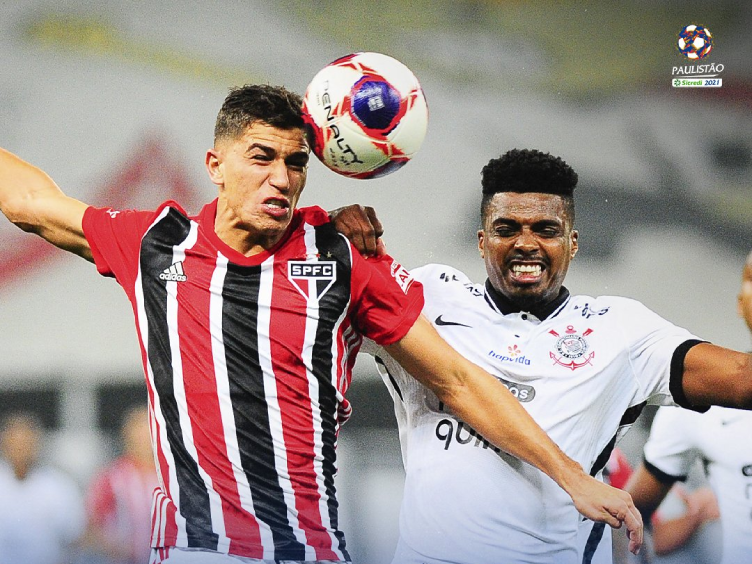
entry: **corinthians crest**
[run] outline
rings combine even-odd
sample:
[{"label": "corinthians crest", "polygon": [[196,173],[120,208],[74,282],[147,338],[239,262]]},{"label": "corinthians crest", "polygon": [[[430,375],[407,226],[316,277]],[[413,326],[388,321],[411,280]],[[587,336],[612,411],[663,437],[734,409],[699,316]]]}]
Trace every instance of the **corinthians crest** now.
[{"label": "corinthians crest", "polygon": [[548,332],[558,338],[555,344],[556,352],[552,351],[548,354],[554,363],[574,370],[588,364],[592,366],[591,362],[595,354],[592,350],[588,355],[589,345],[585,337],[592,333],[592,329],[586,329],[581,335],[576,331],[572,325],[568,325],[564,335],[561,335],[553,329]]}]

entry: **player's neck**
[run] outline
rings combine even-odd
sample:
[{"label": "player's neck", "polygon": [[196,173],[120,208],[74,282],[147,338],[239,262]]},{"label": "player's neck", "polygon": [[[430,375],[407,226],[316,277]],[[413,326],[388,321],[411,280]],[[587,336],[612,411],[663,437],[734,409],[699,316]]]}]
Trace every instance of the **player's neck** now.
[{"label": "player's neck", "polygon": [[506,315],[511,313],[526,312],[530,313],[541,320],[545,319],[560,307],[568,298],[570,294],[566,288],[562,286],[557,296],[553,299],[545,302],[527,303],[522,303],[512,300],[494,288],[488,279],[485,285],[487,295],[501,312]]},{"label": "player's neck", "polygon": [[274,228],[258,228],[252,225],[244,224],[224,207],[218,205],[214,223],[214,231],[217,237],[225,244],[237,252],[247,257],[259,254],[272,249],[283,239],[289,228],[289,221],[284,229]]}]

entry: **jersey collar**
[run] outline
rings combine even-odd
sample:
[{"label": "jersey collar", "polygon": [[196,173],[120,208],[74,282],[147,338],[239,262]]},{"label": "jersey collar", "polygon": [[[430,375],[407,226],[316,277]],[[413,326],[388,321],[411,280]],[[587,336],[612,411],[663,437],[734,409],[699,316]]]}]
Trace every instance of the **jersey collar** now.
[{"label": "jersey collar", "polygon": [[[487,279],[485,285],[485,293],[486,301],[495,309],[504,315],[522,312],[523,310],[517,306],[493,287],[489,279]],[[540,320],[544,320],[559,310],[562,305],[567,301],[570,295],[568,289],[562,286],[557,297],[547,304],[541,307],[532,309],[528,312]]]}]

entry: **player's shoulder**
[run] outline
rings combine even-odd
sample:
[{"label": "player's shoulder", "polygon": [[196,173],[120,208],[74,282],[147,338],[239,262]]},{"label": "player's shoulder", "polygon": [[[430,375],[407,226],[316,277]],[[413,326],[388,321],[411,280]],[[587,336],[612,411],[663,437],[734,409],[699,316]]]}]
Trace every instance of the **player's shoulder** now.
[{"label": "player's shoulder", "polygon": [[[331,224],[329,213],[319,206],[312,205],[295,209],[295,214],[305,223],[315,226],[320,226],[326,224]],[[332,228],[333,230],[333,223]]]},{"label": "player's shoulder", "polygon": [[121,208],[109,206],[89,206],[85,212],[85,221],[94,218],[99,219],[103,217],[108,220],[118,221],[134,221],[155,220],[160,217],[171,211],[188,219],[189,214],[179,203],[173,200],[166,200],[155,208],[151,209]]},{"label": "player's shoulder", "polygon": [[704,424],[725,427],[733,423],[742,423],[748,428],[752,428],[752,412],[735,408],[718,406],[711,406],[709,410],[705,412],[690,412],[696,417],[701,417]]},{"label": "player's shoulder", "polygon": [[712,413],[710,411],[702,413],[676,406],[660,406],[656,412],[651,426],[651,430],[667,429],[678,432],[681,431],[687,431],[695,425],[702,424],[711,420],[709,419],[717,418],[720,414],[716,411]]},{"label": "player's shoulder", "polygon": [[582,315],[588,317],[604,315],[609,313],[621,316],[638,316],[651,311],[640,301],[632,298],[615,295],[606,295],[594,296],[579,294],[577,295],[572,295],[567,305],[567,308],[582,311]]},{"label": "player's shoulder", "polygon": [[600,295],[594,296],[582,294],[575,294],[570,297],[575,302],[586,302],[625,308],[638,307],[645,307],[642,303],[635,299],[617,295]]},{"label": "player's shoulder", "polygon": [[434,263],[431,263],[410,269],[411,274],[424,285],[434,283],[450,284],[455,283],[463,285],[468,283],[472,283],[468,276],[461,271],[453,267],[447,265]]}]

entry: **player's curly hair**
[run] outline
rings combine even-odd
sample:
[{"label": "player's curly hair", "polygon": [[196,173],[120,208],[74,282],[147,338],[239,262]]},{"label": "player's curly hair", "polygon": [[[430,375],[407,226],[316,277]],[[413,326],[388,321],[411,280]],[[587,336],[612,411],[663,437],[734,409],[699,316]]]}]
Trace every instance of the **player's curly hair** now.
[{"label": "player's curly hair", "polygon": [[252,84],[232,89],[225,99],[217,117],[214,132],[214,141],[225,139],[234,139],[242,136],[250,126],[259,121],[271,126],[286,130],[305,127],[302,115],[302,97],[284,87],[261,84]]},{"label": "player's curly hair", "polygon": [[488,204],[496,193],[503,192],[530,193],[528,192],[552,194],[560,196],[565,200],[570,218],[574,222],[574,202],[573,193],[578,181],[578,174],[561,158],[535,149],[513,149],[497,158],[491,159],[482,169],[482,188],[481,217],[485,218]]}]

